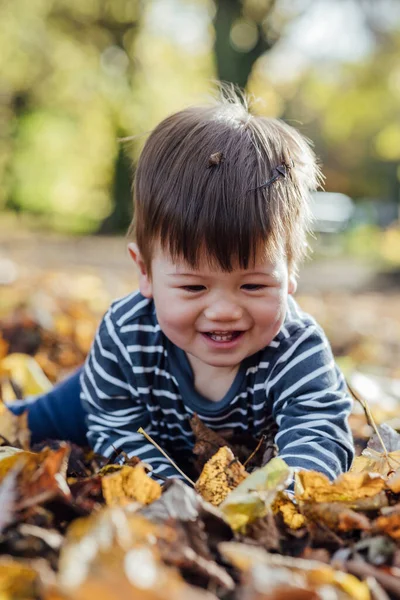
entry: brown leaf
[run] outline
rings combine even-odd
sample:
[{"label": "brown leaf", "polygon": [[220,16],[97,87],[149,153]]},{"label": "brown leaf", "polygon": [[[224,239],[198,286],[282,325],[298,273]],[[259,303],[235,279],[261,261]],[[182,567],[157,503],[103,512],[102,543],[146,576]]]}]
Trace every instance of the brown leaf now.
[{"label": "brown leaf", "polygon": [[195,521],[169,522],[177,536],[175,540],[159,539],[157,545],[165,564],[179,568],[186,577],[196,575],[196,583],[202,587],[208,588],[212,584],[217,585],[226,590],[234,590],[234,582],[226,570],[215,562],[210,552],[207,542],[207,536],[205,531],[204,524],[199,518]]},{"label": "brown leaf", "polygon": [[307,520],[325,524],[329,528],[335,531],[347,532],[354,530],[360,530],[367,531],[371,529],[371,524],[369,520],[366,516],[357,513],[339,502],[329,502],[325,503],[309,502],[301,502],[301,511]]},{"label": "brown leaf", "polygon": [[229,447],[232,451],[230,444],[220,435],[205,425],[198,416],[197,414],[194,414],[190,421],[191,428],[195,437],[195,444],[192,452],[197,458],[195,465],[199,472],[201,471],[208,460],[221,448],[225,446]]},{"label": "brown leaf", "polygon": [[53,451],[49,449],[45,449],[40,453],[24,453],[24,462],[18,479],[20,499],[17,504],[17,510],[25,509],[36,504],[43,503],[57,496],[70,499],[71,495],[66,480],[66,475],[69,451],[69,446],[63,443],[58,450]]},{"label": "brown leaf", "polygon": [[381,516],[377,518],[374,524],[378,529],[392,538],[396,540],[400,540],[400,511],[398,511],[393,513],[386,516]]},{"label": "brown leaf", "polygon": [[238,541],[245,542],[256,543],[264,548],[268,551],[280,551],[280,538],[281,536],[275,520],[275,516],[269,512],[267,515],[254,521],[247,526],[245,535],[237,535]]},{"label": "brown leaf", "polygon": [[207,501],[216,506],[220,504],[232,490],[248,476],[242,464],[236,460],[231,450],[226,446],[219,449],[217,453],[207,462],[195,486],[196,491]]},{"label": "brown leaf", "polygon": [[246,468],[249,469],[260,467],[271,459],[276,455],[276,447],[274,444],[274,440],[277,430],[274,428],[269,431],[261,439],[257,439],[248,432],[236,432],[232,429],[226,429],[216,432],[212,430],[203,423],[196,413],[189,422],[195,437],[195,445],[193,449],[193,453],[196,457],[194,464],[199,474],[201,472],[206,462],[216,453],[219,448],[226,446],[231,449],[233,453],[242,463],[246,463]]},{"label": "brown leaf", "polygon": [[[105,509],[90,517],[76,520],[68,529],[66,542],[62,549],[60,560],[60,582],[62,590],[70,593],[73,598],[92,599],[91,591],[97,590],[96,598],[108,600],[123,598],[170,600],[177,598],[197,600],[196,591],[186,585],[176,571],[164,566],[154,543],[171,545],[177,538],[177,531],[171,526],[155,525],[137,513],[131,513],[131,507],[125,509],[114,507]],[[101,582],[101,587],[93,587]]]}]

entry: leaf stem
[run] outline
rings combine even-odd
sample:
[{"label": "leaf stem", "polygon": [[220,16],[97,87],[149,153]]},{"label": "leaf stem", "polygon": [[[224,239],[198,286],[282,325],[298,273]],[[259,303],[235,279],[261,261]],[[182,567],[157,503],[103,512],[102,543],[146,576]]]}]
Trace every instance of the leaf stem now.
[{"label": "leaf stem", "polygon": [[263,433],[256,447],[250,455],[245,461],[243,464],[244,467],[247,467],[246,466],[251,460],[259,450],[266,437]]},{"label": "leaf stem", "polygon": [[368,420],[370,424],[373,428],[381,444],[384,451],[385,458],[388,460],[388,451],[384,443],[377,426],[372,414],[369,404],[365,398],[362,398],[360,394],[350,385],[348,381],[346,381],[348,389],[353,397],[360,403],[364,410],[366,414]]},{"label": "leaf stem", "polygon": [[195,484],[177,465],[167,454],[153,439],[150,435],[146,433],[144,429],[140,426],[137,432],[143,435],[173,466],[194,488]]}]

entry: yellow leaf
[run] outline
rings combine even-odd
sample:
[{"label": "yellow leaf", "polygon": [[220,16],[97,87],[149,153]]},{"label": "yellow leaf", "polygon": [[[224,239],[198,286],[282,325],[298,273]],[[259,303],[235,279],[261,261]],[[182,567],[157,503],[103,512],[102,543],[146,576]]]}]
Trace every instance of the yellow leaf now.
[{"label": "yellow leaf", "polygon": [[283,460],[277,457],[271,460],[268,464],[261,468],[254,471],[227,496],[219,507],[234,531],[243,530],[247,524],[252,522],[266,515],[277,493],[283,489],[287,485],[291,478],[291,470]]},{"label": "yellow leaf", "polygon": [[350,596],[349,597],[355,600],[370,600],[370,594],[368,585],[352,575],[338,571],[336,571],[329,566],[322,566],[317,569],[311,569],[307,574],[307,580],[309,584],[314,586],[335,585],[339,587]]},{"label": "yellow leaf", "polygon": [[[0,373],[13,379],[23,391],[24,396],[40,394],[50,390],[53,386],[35,360],[31,356],[20,353],[14,353],[9,355],[0,362]],[[3,397],[3,401],[14,400],[15,394],[10,398]]]},{"label": "yellow leaf", "polygon": [[241,463],[236,460],[230,448],[224,446],[218,450],[205,465],[201,474],[195,485],[196,491],[207,501],[215,506],[219,506],[229,493],[241,483],[247,476],[245,469]]},{"label": "yellow leaf", "polygon": [[131,502],[136,501],[145,504],[149,504],[161,496],[161,486],[147,475],[144,467],[139,464],[134,467],[124,466],[118,471],[102,477],[102,490],[107,505],[112,506],[125,505]]},{"label": "yellow leaf", "polygon": [[27,412],[17,416],[8,409],[6,405],[0,402],[0,437],[2,437],[11,445],[21,446],[25,449],[29,449],[30,445],[30,431],[28,427],[28,416]]},{"label": "yellow leaf", "polygon": [[350,472],[342,474],[334,482],[330,482],[324,474],[312,471],[302,471],[296,474],[296,486],[295,488],[297,501],[331,502],[352,502],[359,499],[375,496],[385,488],[385,481],[379,474],[359,473]]},{"label": "yellow leaf", "polygon": [[0,561],[0,593],[11,599],[18,598],[35,598],[40,596],[39,591],[40,585],[39,574],[31,567],[16,560],[4,556]]},{"label": "yellow leaf", "polygon": [[280,513],[281,514],[285,524],[291,529],[296,530],[304,526],[305,524],[305,520],[304,516],[300,513],[297,507],[293,502],[288,496],[281,493],[278,495],[273,504],[272,507],[274,514]]}]

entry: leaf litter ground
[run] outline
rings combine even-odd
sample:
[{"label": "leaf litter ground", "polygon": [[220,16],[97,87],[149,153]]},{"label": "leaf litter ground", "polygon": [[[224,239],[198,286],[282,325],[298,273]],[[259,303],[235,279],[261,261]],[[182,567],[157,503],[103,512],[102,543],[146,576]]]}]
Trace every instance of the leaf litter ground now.
[{"label": "leaf litter ground", "polygon": [[[26,416],[14,417],[3,402],[48,389],[84,360],[107,297],[101,296],[99,283],[89,279],[96,292],[88,303],[81,294],[66,294],[68,283],[53,275],[40,282],[40,296],[27,301],[22,289],[9,289],[0,308],[0,385],[2,402],[0,406],[0,598],[86,599],[111,600],[119,598],[168,599],[224,598],[235,600],[342,598],[370,599],[400,598],[400,436],[386,424],[366,443],[371,430],[361,410],[351,418],[361,454],[356,460],[351,471],[331,483],[321,473],[297,473],[294,493],[286,491],[292,476],[288,467],[275,456],[274,431],[258,441],[248,436],[234,436],[232,431],[212,432],[196,417],[191,421],[196,440],[191,463],[196,474],[194,487],[173,479],[160,485],[149,476],[147,466],[118,452],[110,462],[87,449],[53,439],[31,448]],[[387,377],[399,374],[393,361],[381,368],[387,382],[382,394],[392,394]],[[358,363],[351,343],[362,356],[360,335],[357,342],[347,339],[346,359]],[[393,407],[383,419],[381,406],[375,411],[375,417],[395,424]]]}]

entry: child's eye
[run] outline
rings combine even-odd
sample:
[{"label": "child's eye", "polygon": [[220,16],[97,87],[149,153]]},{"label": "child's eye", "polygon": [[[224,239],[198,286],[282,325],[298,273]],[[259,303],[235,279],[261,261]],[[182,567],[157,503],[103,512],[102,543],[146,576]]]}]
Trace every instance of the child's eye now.
[{"label": "child's eye", "polygon": [[266,287],[265,285],[259,284],[246,284],[241,287],[247,290],[252,291],[260,290]]},{"label": "child's eye", "polygon": [[186,291],[193,292],[191,293],[199,292],[205,289],[205,287],[200,285],[196,286],[197,285],[193,285],[191,286],[182,286],[181,290],[182,289]]}]

